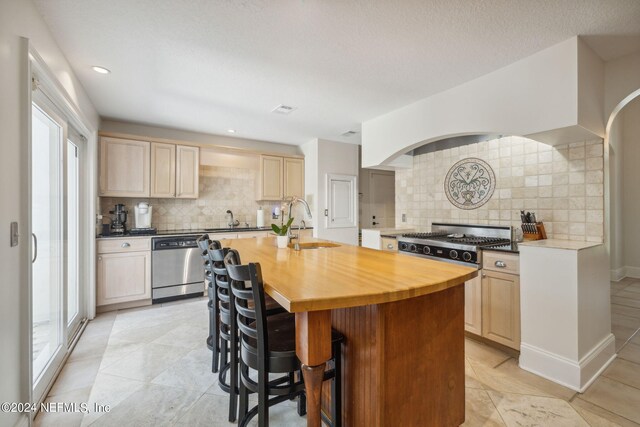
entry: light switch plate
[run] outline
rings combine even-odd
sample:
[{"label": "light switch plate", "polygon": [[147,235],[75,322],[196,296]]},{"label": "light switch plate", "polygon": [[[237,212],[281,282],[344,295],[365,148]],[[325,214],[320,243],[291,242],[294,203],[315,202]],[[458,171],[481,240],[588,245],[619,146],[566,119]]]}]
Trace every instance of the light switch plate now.
[{"label": "light switch plate", "polygon": [[18,246],[19,239],[18,226],[18,222],[11,222],[10,227],[10,246],[13,247]]},{"label": "light switch plate", "polygon": [[406,222],[406,215],[404,212],[402,215],[402,222]]}]

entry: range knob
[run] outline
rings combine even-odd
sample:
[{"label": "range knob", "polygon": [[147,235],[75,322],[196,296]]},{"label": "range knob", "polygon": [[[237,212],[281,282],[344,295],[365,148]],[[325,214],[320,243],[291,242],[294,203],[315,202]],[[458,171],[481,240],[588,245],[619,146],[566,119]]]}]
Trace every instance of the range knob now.
[{"label": "range knob", "polygon": [[409,247],[409,251],[414,252],[418,251],[417,250],[417,246],[415,244],[411,244]]},{"label": "range knob", "polygon": [[468,261],[467,262],[471,261],[472,257],[472,255],[468,252],[464,252],[462,256],[464,261]]},{"label": "range knob", "polygon": [[427,255],[431,254],[431,250],[430,247],[426,246],[423,247],[423,252],[426,256]]},{"label": "range knob", "polygon": [[407,250],[408,246],[406,243],[400,243],[399,248],[401,250]]},{"label": "range knob", "polygon": [[458,252],[456,250],[452,250],[449,252],[449,256],[453,259],[457,259],[458,257]]}]

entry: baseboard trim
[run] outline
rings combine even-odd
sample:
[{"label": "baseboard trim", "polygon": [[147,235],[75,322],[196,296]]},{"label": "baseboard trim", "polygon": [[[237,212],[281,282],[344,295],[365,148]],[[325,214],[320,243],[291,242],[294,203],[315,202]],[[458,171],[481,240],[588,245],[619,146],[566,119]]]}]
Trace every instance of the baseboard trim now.
[{"label": "baseboard trim", "polygon": [[625,277],[636,278],[640,278],[640,267],[625,266]]},{"label": "baseboard trim", "polygon": [[601,374],[616,357],[615,348],[615,337],[610,333],[586,355],[578,361],[569,359],[529,344],[521,343],[521,350],[519,362],[519,366],[523,369],[549,380],[581,393]]},{"label": "baseboard trim", "polygon": [[611,269],[610,272],[610,280],[613,281],[617,282],[621,280],[626,277],[626,266],[625,268],[624,266],[617,269]]}]

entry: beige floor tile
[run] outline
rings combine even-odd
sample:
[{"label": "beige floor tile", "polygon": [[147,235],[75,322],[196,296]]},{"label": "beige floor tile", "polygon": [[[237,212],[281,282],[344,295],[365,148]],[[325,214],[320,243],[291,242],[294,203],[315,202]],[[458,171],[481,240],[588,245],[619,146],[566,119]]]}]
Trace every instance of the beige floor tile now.
[{"label": "beige floor tile", "polygon": [[618,358],[606,369],[603,375],[613,380],[615,380],[630,386],[640,389],[640,365],[629,361]]},{"label": "beige floor tile", "polygon": [[612,325],[628,327],[636,330],[640,328],[640,318],[633,317],[622,314],[612,313],[611,317]]},{"label": "beige floor tile", "polygon": [[636,332],[635,334],[631,336],[630,341],[632,343],[637,344],[635,345],[640,345],[640,332]]},{"label": "beige floor tile", "polygon": [[622,291],[611,297],[611,303],[631,307],[640,308],[640,300],[628,298],[628,297],[621,296],[619,295],[625,291]]},{"label": "beige floor tile", "polygon": [[143,348],[144,343],[139,343],[120,340],[111,337],[103,355],[100,370],[102,370],[112,365],[125,356],[136,350]]},{"label": "beige floor tile", "polygon": [[107,346],[109,339],[109,335],[98,335],[94,336],[83,337],[78,342],[70,355],[68,360],[69,362],[91,358],[100,357],[102,356]]},{"label": "beige floor tile", "polygon": [[560,399],[544,397],[502,393],[490,391],[488,393],[507,426],[552,426],[556,427],[567,426],[572,426],[589,427],[586,422],[572,407],[568,402]]},{"label": "beige floor tile", "polygon": [[640,308],[637,308],[625,306],[617,304],[611,304],[611,310],[612,314],[620,314],[631,317],[638,318],[640,319]]},{"label": "beige floor tile", "polygon": [[614,295],[618,298],[625,298],[632,301],[640,301],[640,292],[636,291],[634,286],[634,290],[630,290],[629,288],[634,285],[630,285],[630,286],[615,294],[617,295]]},{"label": "beige floor tile", "polygon": [[86,359],[66,363],[49,393],[49,396],[54,396],[72,391],[92,386],[100,366],[101,361],[100,356],[96,358]]},{"label": "beige floor tile", "polygon": [[632,327],[622,326],[623,325],[612,324],[611,328],[613,333],[617,340],[620,340],[624,342],[628,340],[636,333],[637,329]]},{"label": "beige floor tile", "polygon": [[151,342],[158,344],[170,345],[188,348],[195,348],[202,347],[205,342],[208,335],[208,325],[204,324],[198,327],[191,324],[185,323],[160,336]]},{"label": "beige floor tile", "polygon": [[[76,390],[65,393],[61,393],[55,396],[46,398],[44,403],[47,405],[56,405],[52,407],[52,411],[48,412],[40,411],[37,415],[34,421],[34,427],[52,427],[67,426],[71,427],[80,426],[85,413],[81,412],[85,409],[80,405],[87,403],[91,387],[86,387],[81,389]],[[58,406],[55,404],[74,404],[77,406],[71,411],[66,411]]]},{"label": "beige floor tile", "polygon": [[494,367],[510,358],[510,356],[503,352],[487,345],[478,342],[468,338],[465,338],[465,356],[470,361],[474,361],[489,367]]},{"label": "beige floor tile", "polygon": [[89,321],[81,337],[89,337],[109,335],[111,333],[113,326],[113,322],[108,320],[103,321]]},{"label": "beige floor tile", "polygon": [[603,376],[600,376],[585,392],[580,398],[603,408],[618,415],[636,422],[640,422],[640,390],[613,380]]},{"label": "beige floor tile", "polygon": [[467,388],[482,389],[484,388],[482,384],[479,380],[474,370],[471,365],[467,359],[465,359],[465,385]]},{"label": "beige floor tile", "polygon": [[115,333],[110,337],[119,340],[134,342],[149,343],[166,334],[179,326],[178,324],[171,324],[167,323],[155,324],[152,322],[148,322],[145,326],[135,327],[131,327]]},{"label": "beige floor tile", "polygon": [[506,426],[495,406],[486,391],[482,390],[467,388],[466,390],[465,409],[465,421],[461,426],[468,427],[475,427]]},{"label": "beige floor tile", "polygon": [[611,295],[614,295],[628,287],[628,284],[624,283],[615,283],[611,285]]},{"label": "beige floor tile", "polygon": [[148,343],[137,350],[131,352],[101,371],[107,374],[114,375],[136,380],[145,381],[149,381],[166,369],[179,359],[185,355],[189,350],[177,347]]},{"label": "beige floor tile", "polygon": [[203,393],[216,383],[217,374],[211,373],[211,351],[203,345],[202,348],[193,350],[170,366],[151,381],[151,383],[200,391]]},{"label": "beige floor tile", "polygon": [[630,277],[626,277],[617,282],[613,281],[611,283],[612,285],[617,284],[621,284],[627,286],[635,282],[638,282],[639,279],[634,278]]},{"label": "beige floor tile", "polygon": [[[134,393],[139,390],[144,386],[144,382],[129,379],[110,375],[99,372],[89,395],[88,400],[89,407],[93,409],[98,405],[105,407],[114,408]],[[91,410],[90,414],[86,414],[82,421],[82,426],[88,426],[107,412]]]},{"label": "beige floor tile", "polygon": [[172,420],[179,418],[203,395],[199,392],[176,388],[162,386],[154,384],[146,384],[131,395],[95,421],[91,426],[96,427],[105,426],[109,427],[120,426],[172,426]]},{"label": "beige floor tile", "polygon": [[519,368],[518,363],[515,359],[511,359],[498,367],[494,370],[506,377],[510,377],[519,382],[539,390],[540,393],[533,393],[536,395],[544,395],[556,397],[568,401],[576,395],[575,391],[560,385],[534,374]]},{"label": "beige floor tile", "polygon": [[195,404],[181,416],[175,422],[174,426],[179,427],[227,427],[231,425],[228,421],[228,397],[209,394],[203,394]]},{"label": "beige floor tile", "polygon": [[630,284],[623,289],[626,291],[631,292],[640,293],[640,281],[637,280],[639,279],[635,279],[634,278],[635,282]]},{"label": "beige floor tile", "polygon": [[622,359],[639,364],[640,364],[640,345],[634,343],[629,341],[622,349],[618,354],[618,358]]},{"label": "beige floor tile", "polygon": [[639,425],[625,418],[619,416],[598,406],[585,401],[580,398],[576,398],[571,403],[572,407],[585,419],[590,426],[595,427],[610,427],[614,426],[631,427],[638,427]]}]

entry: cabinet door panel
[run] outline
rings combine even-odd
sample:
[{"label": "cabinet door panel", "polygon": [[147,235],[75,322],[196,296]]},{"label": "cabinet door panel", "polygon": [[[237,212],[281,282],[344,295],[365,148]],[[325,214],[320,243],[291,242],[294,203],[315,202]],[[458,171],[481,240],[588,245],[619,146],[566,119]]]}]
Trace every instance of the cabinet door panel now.
[{"label": "cabinet door panel", "polygon": [[465,283],[465,330],[478,335],[482,335],[482,280],[480,275],[466,282]]},{"label": "cabinet door panel", "polygon": [[175,197],[176,146],[172,144],[151,143],[151,197]]},{"label": "cabinet door panel", "polygon": [[176,189],[176,198],[198,198],[199,190],[199,150],[197,147],[177,146]]},{"label": "cabinet door panel", "polygon": [[284,158],[284,197],[297,196],[303,198],[305,197],[304,188],[304,159],[292,158]]},{"label": "cabinet door panel", "polygon": [[112,253],[99,255],[97,265],[97,306],[133,301],[151,298],[151,252]]},{"label": "cabinet door panel", "polygon": [[136,197],[149,197],[150,191],[149,179],[150,173],[150,143],[145,141],[130,140],[104,137],[100,141],[100,196]]},{"label": "cabinet door panel", "polygon": [[260,185],[258,198],[261,200],[281,200],[283,197],[283,157],[265,156],[264,155],[260,157]]},{"label": "cabinet door panel", "polygon": [[520,349],[520,313],[519,276],[515,275],[483,270],[485,274],[482,281],[482,304],[483,310],[482,327],[483,335],[487,338],[518,350]]}]

